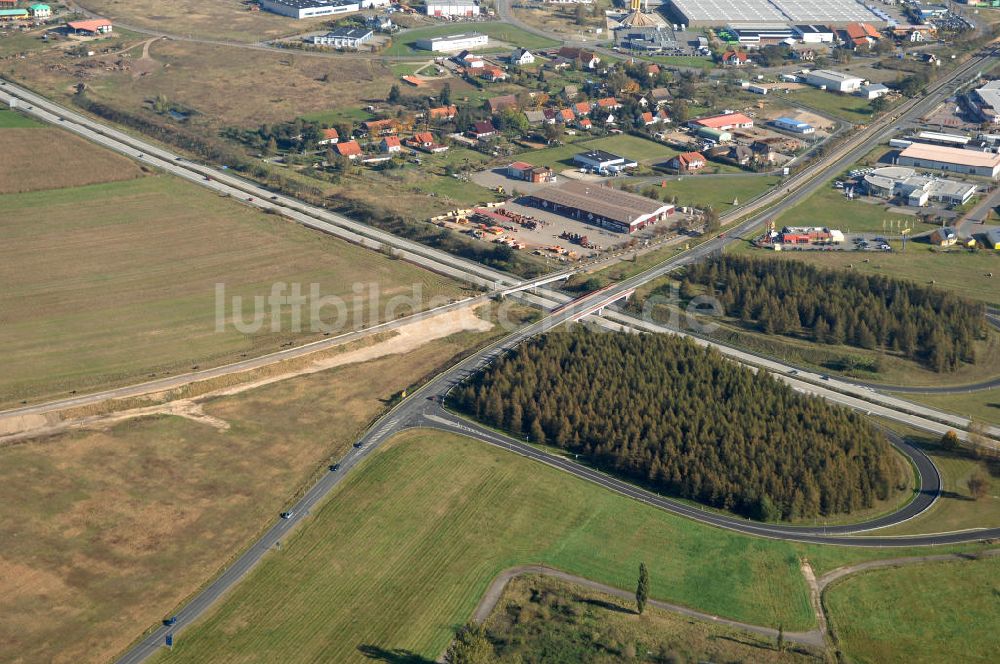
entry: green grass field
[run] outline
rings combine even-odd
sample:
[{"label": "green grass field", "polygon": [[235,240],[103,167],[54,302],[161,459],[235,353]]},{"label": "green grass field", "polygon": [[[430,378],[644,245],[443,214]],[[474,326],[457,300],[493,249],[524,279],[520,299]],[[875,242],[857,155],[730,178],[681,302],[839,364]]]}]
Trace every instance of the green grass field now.
[{"label": "green grass field", "polygon": [[409,651],[426,658],[436,658],[448,643],[453,626],[466,621],[490,581],[501,570],[520,563],[542,563],[624,588],[632,588],[639,561],[649,564],[653,595],[730,617],[767,624],[783,623],[787,629],[808,628],[814,621],[792,544],[748,538],[702,526],[642,505],[523,458],[462,437],[426,431],[404,433],[360,467],[283,547],[266,560],[202,622],[183,633],[172,653],[158,655],[156,662],[224,660],[365,662],[361,648]]},{"label": "green grass field", "polygon": [[676,67],[682,67],[697,68],[707,70],[713,69],[717,66],[713,59],[708,57],[690,56],[654,56],[648,59],[650,59],[658,63]]},{"label": "green grass field", "polygon": [[741,205],[779,183],[780,177],[755,175],[732,177],[696,176],[668,176],[664,178],[668,194],[678,196],[678,205],[702,208],[711,207],[721,213],[733,207],[734,199]]},{"label": "green grass field", "polygon": [[870,102],[862,97],[820,90],[810,87],[792,92],[788,96],[789,101],[797,101],[834,117],[856,123],[865,123],[871,120]]},{"label": "green grass field", "polygon": [[975,561],[939,563],[873,571],[849,578],[830,587],[825,594],[825,601],[843,650],[859,664],[937,664],[943,662],[986,663],[995,661],[1000,648],[1000,632],[997,628],[1000,558]]},{"label": "green grass field", "polygon": [[[252,321],[253,296],[268,296],[274,282],[299,283],[305,295],[315,282],[323,295],[347,296],[348,310],[353,312],[352,285],[374,283],[383,296],[410,292],[418,284],[427,297],[436,293],[455,298],[463,293],[456,282],[294,225],[279,217],[264,214],[177,179],[162,176],[98,185],[0,196],[0,273],[4,284],[0,300],[7,321],[0,329],[0,343],[8,351],[0,386],[0,405],[63,395],[68,392],[135,382],[150,375],[184,371],[196,365],[220,364],[276,350],[284,343],[320,338],[321,330],[310,332],[308,307],[303,318],[302,332],[293,333],[288,309],[282,310],[280,330],[272,330],[269,319],[258,332],[243,333],[224,320],[224,330],[216,331],[216,284],[225,284],[229,316],[232,312],[232,296],[243,296],[244,321]],[[370,324],[376,319],[367,308],[355,314]],[[324,316],[336,318],[337,311],[329,306]]]},{"label": "green grass field", "polygon": [[7,128],[32,128],[44,126],[38,122],[31,118],[20,113],[6,109],[0,109],[0,129]]},{"label": "green grass field", "polygon": [[903,397],[915,401],[940,409],[1000,425],[1000,389],[994,389],[963,393],[940,395],[903,395]]},{"label": "green grass field", "polygon": [[[529,49],[541,49],[559,45],[555,41],[538,36],[506,23],[496,22],[475,23],[469,30],[488,35],[491,41],[486,50],[489,51],[493,40]],[[383,51],[383,55],[393,56],[426,55],[430,56],[430,52],[416,47],[417,40],[454,34],[464,32],[461,25],[445,24],[411,29],[394,36],[392,45]]]},{"label": "green grass field", "polygon": [[836,189],[831,185],[824,185],[802,202],[775,218],[779,228],[783,225],[812,226],[825,226],[851,232],[894,232],[897,223],[910,227],[913,233],[933,230],[933,226],[925,224],[917,216],[903,215],[889,212],[883,203],[857,199],[849,200],[842,191]]}]

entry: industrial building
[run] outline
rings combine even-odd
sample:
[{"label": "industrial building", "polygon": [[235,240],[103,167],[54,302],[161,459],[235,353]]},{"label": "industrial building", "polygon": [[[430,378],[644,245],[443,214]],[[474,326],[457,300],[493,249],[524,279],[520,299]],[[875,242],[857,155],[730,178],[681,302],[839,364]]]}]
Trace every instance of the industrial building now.
[{"label": "industrial building", "polygon": [[726,113],[721,115],[706,117],[694,120],[689,124],[696,129],[703,127],[723,131],[730,131],[734,129],[752,129],[754,124],[753,119],[742,113]]},{"label": "industrial building", "polygon": [[996,179],[1000,173],[1000,155],[988,152],[982,152],[951,147],[918,143],[914,143],[900,152],[896,163],[902,166],[932,169],[988,177]]},{"label": "industrial building", "polygon": [[774,45],[784,42],[792,43],[796,41],[796,35],[792,28],[786,25],[750,24],[728,26],[729,32],[733,34],[739,43],[746,46],[759,46]]},{"label": "industrial building", "polygon": [[794,26],[795,33],[802,42],[806,44],[832,43],[834,40],[834,33],[830,28],[824,25],[806,24],[802,24]]},{"label": "industrial building", "polygon": [[473,0],[430,0],[426,5],[426,15],[438,17],[461,17],[470,18],[480,16],[480,6]]},{"label": "industrial building", "polygon": [[919,142],[958,147],[966,147],[972,140],[969,136],[928,131],[919,131],[915,137]]},{"label": "industrial building", "polygon": [[668,13],[676,22],[691,27],[701,27],[746,24],[771,25],[806,24],[819,24],[833,26],[842,26],[852,22],[868,22],[882,26],[886,25],[886,21],[857,0],[742,0],[735,2],[728,0],[670,0]]},{"label": "industrial building", "polygon": [[593,150],[588,152],[578,154],[573,157],[574,163],[597,173],[620,172],[628,168],[635,168],[637,163],[620,156],[600,150]]},{"label": "industrial building", "polygon": [[914,207],[924,207],[931,201],[939,202],[949,205],[961,205],[967,202],[975,195],[977,188],[975,184],[939,178],[917,175],[914,169],[896,166],[875,169],[863,177],[863,188],[868,195],[884,198],[899,198],[908,205]]},{"label": "industrial building", "polygon": [[666,218],[675,211],[673,205],[635,194],[622,191],[613,187],[578,181],[568,181],[561,185],[541,188],[531,193],[527,198],[528,202],[538,207],[616,232],[630,234]]},{"label": "industrial building", "polygon": [[552,169],[547,167],[536,167],[529,163],[518,161],[508,165],[506,169],[507,176],[512,179],[520,180],[533,183],[547,183],[556,181],[556,176]]},{"label": "industrial building", "polygon": [[261,9],[292,18],[301,19],[343,14],[355,12],[365,9],[385,6],[389,5],[389,0],[259,0]]},{"label": "industrial building", "polygon": [[812,126],[805,122],[786,117],[781,117],[774,120],[772,124],[775,128],[791,132],[805,135],[815,133],[816,129]]},{"label": "industrial building", "polygon": [[374,34],[372,30],[368,28],[346,27],[337,27],[326,34],[312,37],[312,43],[315,45],[327,46],[337,48],[341,48],[358,49],[360,46],[373,40]]},{"label": "industrial building", "polygon": [[972,95],[972,103],[980,118],[984,122],[988,122],[996,124],[1000,124],[1000,80],[994,80],[989,82],[984,86],[975,90]]},{"label": "industrial building", "polygon": [[820,88],[839,92],[850,93],[858,91],[864,83],[863,79],[840,72],[829,70],[815,70],[805,74],[805,80],[807,84]]},{"label": "industrial building", "polygon": [[482,47],[488,45],[488,36],[480,33],[467,33],[436,37],[416,41],[416,47],[425,50],[436,52],[455,52],[467,49]]}]

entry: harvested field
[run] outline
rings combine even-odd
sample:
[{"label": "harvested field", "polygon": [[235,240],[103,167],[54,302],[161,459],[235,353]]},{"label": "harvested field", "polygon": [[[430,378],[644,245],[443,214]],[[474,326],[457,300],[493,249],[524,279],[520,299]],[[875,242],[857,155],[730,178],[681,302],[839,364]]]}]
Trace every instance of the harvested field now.
[{"label": "harvested field", "polygon": [[87,185],[133,179],[144,175],[139,166],[131,160],[110,151],[102,149],[77,136],[49,127],[16,127],[0,128],[0,155],[0,194],[17,193]]}]

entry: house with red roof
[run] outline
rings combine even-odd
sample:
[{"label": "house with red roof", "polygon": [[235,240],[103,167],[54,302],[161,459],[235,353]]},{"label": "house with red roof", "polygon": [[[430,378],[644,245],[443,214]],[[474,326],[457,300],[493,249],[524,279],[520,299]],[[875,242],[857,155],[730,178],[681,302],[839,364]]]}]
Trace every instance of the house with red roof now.
[{"label": "house with red roof", "polygon": [[572,109],[566,108],[568,109],[561,109],[558,113],[557,119],[561,122],[565,123],[569,123],[573,122],[576,116]]},{"label": "house with red roof", "polygon": [[356,140],[351,140],[344,142],[335,144],[334,149],[339,155],[352,160],[362,156],[362,150],[359,144]]},{"label": "house with red roof", "polygon": [[367,121],[363,123],[363,127],[366,133],[373,136],[382,136],[397,133],[398,127],[398,122],[394,119],[387,119]]},{"label": "house with red roof", "polygon": [[667,162],[667,166],[675,170],[680,173],[689,173],[696,172],[704,168],[707,162],[706,158],[701,154],[697,152],[688,152],[676,156]]},{"label": "house with red roof", "polygon": [[576,122],[576,127],[582,130],[587,131],[591,130],[593,126],[592,121],[587,117],[580,117]]},{"label": "house with red roof", "polygon": [[399,137],[394,135],[390,135],[383,138],[380,144],[380,148],[382,152],[390,153],[396,153],[401,152],[402,146]]},{"label": "house with red roof", "polygon": [[409,147],[430,153],[445,152],[449,147],[437,143],[434,136],[431,132],[417,132],[410,138],[403,142]]},{"label": "house with red roof", "polygon": [[744,51],[728,50],[722,55],[721,60],[724,65],[731,66],[741,66],[749,63],[750,61],[749,57]]},{"label": "house with red roof", "polygon": [[647,111],[641,114],[641,119],[644,125],[647,126],[653,125],[659,122],[659,118],[652,113]]},{"label": "house with red roof", "polygon": [[112,33],[113,29],[112,22],[106,19],[100,18],[95,19],[76,21],[71,21],[67,23],[68,28],[73,34],[93,36]]},{"label": "house with red roof", "polygon": [[502,69],[496,66],[490,65],[482,68],[483,70],[480,76],[485,79],[492,82],[502,81],[508,78],[507,73]]},{"label": "house with red roof", "polygon": [[326,128],[322,130],[322,138],[317,143],[320,145],[325,145],[336,144],[339,140],[339,135],[337,130],[333,128]]},{"label": "house with red roof", "polygon": [[597,101],[597,106],[602,109],[607,110],[620,109],[622,106],[622,104],[618,102],[616,98],[612,97],[607,97],[601,99]]},{"label": "house with red roof", "polygon": [[457,113],[457,107],[454,105],[450,105],[428,109],[428,118],[433,121],[446,121],[454,119],[454,118]]},{"label": "house with red roof", "polygon": [[577,116],[588,116],[591,110],[591,106],[589,102],[580,102],[575,104],[571,107]]},{"label": "house with red roof", "polygon": [[649,63],[646,68],[647,76],[651,78],[655,78],[661,73],[661,69],[658,65],[654,63]]},{"label": "house with red roof", "polygon": [[868,23],[849,23],[840,34],[841,40],[846,44],[854,48],[867,48],[872,46],[882,37],[878,30]]}]

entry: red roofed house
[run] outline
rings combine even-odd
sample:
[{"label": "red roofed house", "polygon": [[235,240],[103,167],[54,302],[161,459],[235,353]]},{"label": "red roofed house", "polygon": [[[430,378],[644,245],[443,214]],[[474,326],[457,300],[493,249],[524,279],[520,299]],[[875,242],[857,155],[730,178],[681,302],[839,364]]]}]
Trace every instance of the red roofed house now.
[{"label": "red roofed house", "polygon": [[591,110],[591,106],[589,102],[580,102],[573,105],[572,109],[577,115],[582,116],[588,116]]},{"label": "red roofed house", "polygon": [[318,142],[319,145],[323,145],[336,144],[339,140],[339,135],[337,130],[332,128],[327,128],[322,130],[322,138]]},{"label": "red roofed house", "polygon": [[668,161],[668,167],[682,173],[686,173],[697,172],[706,166],[706,158],[698,152],[688,152],[676,156]]},{"label": "red roofed house", "polygon": [[599,107],[606,110],[617,109],[621,108],[623,106],[613,97],[609,97],[598,100],[597,105]]},{"label": "red roofed house", "polygon": [[555,175],[552,170],[546,167],[535,167],[528,163],[520,161],[509,164],[506,170],[507,176],[513,179],[521,180],[536,183],[541,183],[554,181]]},{"label": "red roofed house", "polygon": [[642,121],[645,126],[656,124],[659,120],[658,116],[654,116],[652,112],[643,112],[641,116]]},{"label": "red roofed house", "polygon": [[587,117],[583,117],[576,120],[576,125],[579,129],[587,131],[591,130],[593,125],[591,120]]},{"label": "red roofed house", "polygon": [[721,115],[702,118],[694,120],[691,124],[697,127],[705,127],[722,131],[729,131],[733,129],[748,129],[753,127],[753,120],[747,116],[741,113],[730,113]]},{"label": "red roofed house", "polygon": [[842,34],[843,41],[854,48],[873,46],[875,42],[881,38],[880,34],[872,25],[865,23],[849,23],[846,27]]},{"label": "red roofed house", "polygon": [[557,119],[564,123],[570,123],[575,119],[575,115],[572,109],[561,109],[558,114]]},{"label": "red roofed house", "polygon": [[722,56],[722,62],[724,65],[739,66],[746,64],[750,61],[749,58],[745,52],[732,50],[727,50]]},{"label": "red roofed house", "polygon": [[493,82],[507,80],[507,73],[501,68],[494,66],[484,66],[480,77]]},{"label": "red roofed house", "polygon": [[67,23],[68,28],[76,34],[96,35],[103,34],[110,34],[113,29],[111,21],[104,19],[90,19],[92,20],[72,21]]},{"label": "red roofed house", "polygon": [[383,152],[392,153],[401,152],[401,145],[399,137],[394,135],[390,135],[383,138],[380,144],[380,148]]},{"label": "red roofed house", "polygon": [[454,118],[457,113],[457,108],[454,104],[447,106],[443,106],[429,109],[428,114],[428,118],[431,120],[450,120]]},{"label": "red roofed house", "polygon": [[335,151],[341,156],[347,157],[352,160],[362,155],[362,151],[360,146],[356,140],[352,140],[341,143],[334,144]]},{"label": "red roofed house", "polygon": [[366,132],[370,135],[377,136],[381,136],[393,134],[397,133],[398,124],[396,119],[389,119],[375,120],[363,122],[363,126]]},{"label": "red roofed house", "polygon": [[446,151],[449,147],[436,143],[434,135],[430,132],[419,132],[414,134],[412,138],[404,142],[410,147],[430,153],[436,153]]},{"label": "red roofed house", "polygon": [[497,131],[492,122],[487,120],[474,123],[473,129],[469,132],[472,137],[481,140],[490,138],[496,135]]}]

